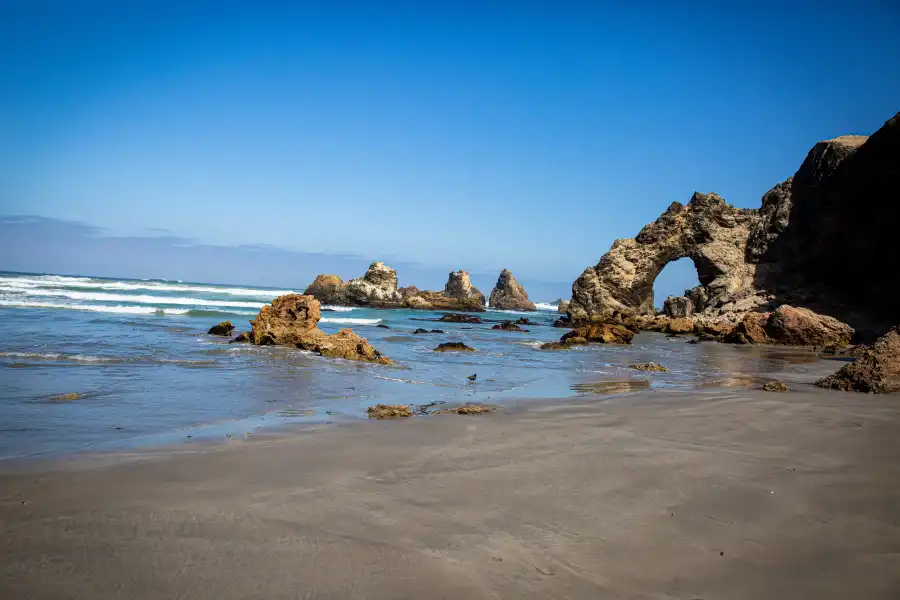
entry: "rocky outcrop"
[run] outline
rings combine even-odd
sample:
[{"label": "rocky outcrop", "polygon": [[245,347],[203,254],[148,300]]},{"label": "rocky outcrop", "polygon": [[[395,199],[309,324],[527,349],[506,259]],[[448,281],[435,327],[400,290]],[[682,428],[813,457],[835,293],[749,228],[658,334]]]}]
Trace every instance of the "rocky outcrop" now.
[{"label": "rocky outcrop", "polygon": [[669,372],[668,368],[656,362],[650,361],[651,362],[633,364],[629,365],[630,369],[645,371],[650,372]]},{"label": "rocky outcrop", "polygon": [[321,304],[342,306],[349,304],[349,300],[346,290],[346,285],[339,276],[331,274],[320,274],[315,279],[313,283],[308,286],[304,292],[304,295],[314,296]]},{"label": "rocky outcrop", "polygon": [[229,321],[224,321],[208,329],[208,335],[228,336],[232,335],[235,328],[233,324]]},{"label": "rocky outcrop", "polygon": [[255,345],[287,345],[314,352],[324,356],[388,364],[392,364],[391,360],[378,352],[368,342],[349,329],[344,329],[330,336],[318,328],[317,324],[321,318],[320,303],[314,297],[296,294],[288,294],[274,299],[270,305],[263,306],[256,318],[251,321],[252,329],[250,336]]},{"label": "rocky outcrop", "polygon": [[367,412],[368,418],[373,419],[385,419],[403,417],[412,417],[414,414],[409,405],[394,405],[376,404],[378,405],[368,407]]},{"label": "rocky outcrop", "polygon": [[589,342],[615,344],[630,344],[635,334],[629,329],[621,325],[610,323],[589,323],[584,325],[580,326],[565,334],[561,337],[560,341],[565,342],[574,338],[580,338]]},{"label": "rocky outcrop", "polygon": [[354,305],[387,308],[398,308],[404,305],[403,298],[398,289],[398,279],[396,271],[382,262],[376,261],[371,264],[363,277],[350,280],[346,285],[346,292],[350,304]]},{"label": "rocky outcrop", "polygon": [[497,283],[490,295],[489,306],[496,309],[507,310],[517,310],[532,311],[536,310],[536,306],[528,297],[527,293],[522,286],[517,282],[510,270],[504,269],[499,276]]},{"label": "rocky outcrop", "polygon": [[528,330],[521,327],[516,323],[507,320],[501,323],[495,325],[490,329],[495,330],[509,331],[522,332],[528,332]]},{"label": "rocky outcrop", "polygon": [[874,393],[887,393],[900,391],[900,327],[893,327],[870,347],[861,351],[854,362],[845,366],[834,374],[816,382],[819,387],[850,391]]},{"label": "rocky outcrop", "polygon": [[312,284],[307,287],[304,294],[315,297],[321,304],[359,306],[368,306],[380,308],[402,308],[405,304],[404,298],[398,288],[398,280],[396,270],[379,261],[371,262],[364,276],[345,282],[336,275],[318,275]]},{"label": "rocky outcrop", "polygon": [[460,351],[469,352],[475,352],[475,348],[473,348],[461,342],[447,342],[439,345],[433,350],[436,352]]},{"label": "rocky outcrop", "polygon": [[661,330],[664,333],[679,335],[694,333],[695,325],[693,319],[689,318],[673,318],[666,323]]},{"label": "rocky outcrop", "polygon": [[[653,311],[653,281],[665,265],[684,256],[693,260],[701,286],[684,295],[691,300],[694,320],[738,323],[746,313],[756,310],[769,311],[782,304],[804,307],[874,331],[896,316],[894,304],[900,293],[900,278],[888,276],[889,265],[896,255],[895,225],[900,221],[900,169],[896,168],[900,149],[900,113],[870,137],[844,136],[815,144],[794,176],[766,191],[759,209],[737,209],[715,194],[695,194],[686,206],[675,201],[656,221],[644,227],[636,237],[617,240],[595,266],[588,267],[573,284],[571,302],[567,312],[571,322],[602,321],[637,315],[650,315]],[[686,301],[670,302],[669,316],[687,316]]]},{"label": "rocky outcrop", "polygon": [[669,296],[664,302],[664,313],[671,318],[685,318],[694,315],[694,308],[693,301],[689,298],[685,296]]},{"label": "rocky outcrop", "polygon": [[449,314],[445,314],[437,320],[444,322],[459,323],[478,324],[482,323],[482,320],[479,316],[462,314],[451,313]]},{"label": "rocky outcrop", "polygon": [[788,392],[789,390],[788,386],[784,382],[779,380],[767,382],[762,385],[761,390],[769,392]]},{"label": "rocky outcrop", "polygon": [[567,300],[560,300],[557,307],[557,312],[562,313],[567,313],[570,302]]},{"label": "rocky outcrop", "polygon": [[733,331],[726,336],[726,341],[733,343],[764,343],[822,347],[826,346],[841,347],[849,344],[854,332],[850,326],[831,317],[818,314],[808,309],[782,305],[771,313],[748,313]]},{"label": "rocky outcrop", "polygon": [[440,292],[418,290],[413,285],[400,291],[404,305],[408,308],[426,310],[481,311],[485,310],[485,297],[471,282],[469,274],[461,270],[450,273],[444,290]]},{"label": "rocky outcrop", "polygon": [[242,332],[229,341],[229,343],[252,343],[252,338],[250,332]]}]

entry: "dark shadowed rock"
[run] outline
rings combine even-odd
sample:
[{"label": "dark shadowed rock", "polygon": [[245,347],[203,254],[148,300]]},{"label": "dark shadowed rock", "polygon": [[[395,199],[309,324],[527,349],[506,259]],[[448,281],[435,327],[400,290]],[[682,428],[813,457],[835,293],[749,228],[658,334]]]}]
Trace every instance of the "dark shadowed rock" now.
[{"label": "dark shadowed rock", "polygon": [[477,324],[482,323],[482,319],[478,316],[472,315],[451,313],[443,315],[439,320],[440,322],[460,323],[464,323]]},{"label": "dark shadowed rock", "polygon": [[511,331],[522,332],[528,332],[528,330],[522,328],[517,324],[510,321],[504,321],[504,322],[497,324],[492,327],[493,330]]},{"label": "dark shadowed rock", "polygon": [[419,335],[424,334],[426,334],[431,333],[427,330],[422,328],[418,328],[413,331],[413,334]]},{"label": "dark shadowed rock", "polygon": [[441,344],[433,350],[436,352],[461,351],[469,352],[473,352],[476,350],[474,348],[470,347],[463,343],[459,342],[447,342]]},{"label": "dark shadowed rock", "polygon": [[233,324],[229,321],[224,321],[208,329],[208,335],[228,336],[232,335],[235,328]]},{"label": "dark shadowed rock", "polygon": [[436,334],[442,334],[446,333],[442,330],[438,329],[433,329],[432,328],[431,333]]},{"label": "dark shadowed rock", "polygon": [[815,383],[819,387],[850,391],[877,393],[887,393],[900,391],[900,327],[894,327],[872,345],[859,351],[854,362],[846,365],[837,372]]},{"label": "dark shadowed rock", "polygon": [[516,280],[509,270],[504,269],[501,273],[495,286],[490,295],[489,305],[493,308],[504,310],[523,310],[532,311],[536,310],[535,304],[529,300],[527,292],[524,289]]},{"label": "dark shadowed rock", "polygon": [[232,339],[231,339],[229,343],[252,343],[252,338],[250,332],[241,332],[241,333]]},{"label": "dark shadowed rock", "polygon": [[671,318],[683,318],[690,317],[694,312],[694,305],[692,300],[685,296],[669,296],[664,302],[664,306],[663,310],[666,315]]}]

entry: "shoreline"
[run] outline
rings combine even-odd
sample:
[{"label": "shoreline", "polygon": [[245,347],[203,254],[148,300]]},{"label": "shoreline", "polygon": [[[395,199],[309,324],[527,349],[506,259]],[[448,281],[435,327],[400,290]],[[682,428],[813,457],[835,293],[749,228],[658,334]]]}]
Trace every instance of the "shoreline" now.
[{"label": "shoreline", "polygon": [[349,423],[244,443],[93,458],[28,472],[1,474],[0,591],[4,597],[263,598],[307,596],[385,598],[422,597],[438,590],[444,598],[534,597],[705,598],[894,598],[900,591],[900,435],[900,408],[896,394],[878,396],[802,388],[784,395],[735,388],[706,393],[658,391],[595,401],[532,402],[495,414]]}]

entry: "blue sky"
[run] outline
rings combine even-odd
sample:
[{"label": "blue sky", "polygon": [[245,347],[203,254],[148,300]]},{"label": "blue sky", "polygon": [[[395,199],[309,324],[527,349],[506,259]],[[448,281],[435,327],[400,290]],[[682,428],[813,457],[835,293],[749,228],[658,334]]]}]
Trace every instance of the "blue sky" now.
[{"label": "blue sky", "polygon": [[[674,200],[686,202],[694,191],[716,191],[737,206],[756,207],[764,191],[794,172],[814,142],[845,133],[871,133],[900,108],[900,9],[896,3],[756,3],[745,9],[724,8],[720,3],[604,3],[600,2],[298,3],[27,1],[0,1],[0,215],[32,215],[96,227],[104,235],[137,241],[120,247],[123,269],[145,249],[143,238],[161,236],[187,246],[265,245],[297,253],[380,258],[442,272],[454,267],[492,274],[507,266],[523,280],[569,283],[617,238],[632,236]],[[695,282],[689,264],[664,271],[657,287],[671,294]],[[45,252],[40,265],[61,258],[24,239],[23,251],[0,257],[0,268],[16,268],[26,254]],[[202,273],[214,256],[200,252],[179,254],[191,271]],[[237,260],[231,281],[249,281],[253,270]],[[185,269],[161,252],[159,275]],[[94,271],[88,252],[78,272]]]}]

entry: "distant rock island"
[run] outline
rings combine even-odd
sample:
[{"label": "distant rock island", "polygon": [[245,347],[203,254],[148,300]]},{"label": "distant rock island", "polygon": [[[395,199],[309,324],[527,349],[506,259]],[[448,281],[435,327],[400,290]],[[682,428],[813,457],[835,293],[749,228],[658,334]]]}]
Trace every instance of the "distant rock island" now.
[{"label": "distant rock island", "polygon": [[320,303],[329,305],[383,308],[405,308],[427,310],[479,311],[485,310],[485,295],[472,285],[469,274],[464,269],[449,273],[447,282],[443,291],[438,292],[421,290],[414,286],[399,288],[396,270],[379,261],[371,263],[364,276],[345,282],[338,275],[326,274],[319,275],[306,289],[304,294],[315,297]]}]

